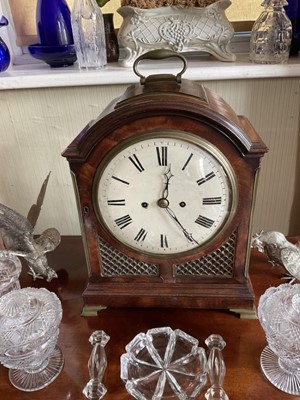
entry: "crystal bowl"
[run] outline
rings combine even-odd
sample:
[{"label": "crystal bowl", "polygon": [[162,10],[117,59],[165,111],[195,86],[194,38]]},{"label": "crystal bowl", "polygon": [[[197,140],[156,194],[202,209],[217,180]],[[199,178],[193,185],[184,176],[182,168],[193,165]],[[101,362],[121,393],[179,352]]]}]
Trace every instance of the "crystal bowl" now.
[{"label": "crystal bowl", "polygon": [[17,256],[10,254],[6,252],[0,252],[0,297],[5,294],[11,291],[16,289],[20,289],[19,277],[22,268],[21,263]]},{"label": "crystal bowl", "polygon": [[73,65],[77,58],[74,44],[67,45],[51,46],[47,46],[39,44],[34,44],[27,47],[31,56],[39,60],[43,61],[47,64],[54,68],[57,67],[64,67]]},{"label": "crystal bowl", "polygon": [[57,377],[61,370],[63,365],[63,357],[60,349],[56,346],[59,330],[59,326],[62,316],[62,310],[60,302],[56,295],[43,288],[39,289],[33,288],[26,288],[12,291],[4,295],[0,299],[0,361],[5,367],[9,368],[9,378],[12,384],[17,388],[24,391],[33,391],[41,389],[47,386]]},{"label": "crystal bowl", "polygon": [[126,353],[121,356],[121,378],[126,384],[126,390],[135,398],[141,400],[146,400],[153,399],[157,400],[194,399],[198,396],[205,384],[207,379],[207,361],[204,349],[198,346],[198,340],[187,334],[179,329],[173,330],[168,327],[149,329],[146,333],[139,333],[126,347]]},{"label": "crystal bowl", "polygon": [[258,315],[261,325],[265,332],[268,344],[262,351],[260,362],[263,373],[270,382],[276,387],[284,392],[295,395],[300,395],[300,284],[283,284],[277,287],[270,287],[266,291],[260,298],[258,308]]}]

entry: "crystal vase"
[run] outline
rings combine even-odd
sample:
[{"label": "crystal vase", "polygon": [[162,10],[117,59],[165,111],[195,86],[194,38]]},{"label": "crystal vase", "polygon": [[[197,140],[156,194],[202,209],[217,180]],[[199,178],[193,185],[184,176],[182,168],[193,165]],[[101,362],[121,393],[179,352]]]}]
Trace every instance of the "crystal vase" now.
[{"label": "crystal vase", "polygon": [[9,369],[9,379],[13,386],[20,390],[29,392],[39,390],[47,386],[54,381],[63,368],[63,356],[61,351],[56,344],[59,332],[59,326],[62,316],[62,311],[61,304],[56,295],[43,288],[39,289],[33,288],[26,288],[12,291],[0,297],[0,362]]},{"label": "crystal vase", "polygon": [[80,69],[100,69],[104,67],[107,62],[105,33],[103,16],[100,7],[97,5],[96,0],[74,0],[71,19],[74,38],[74,42],[79,66]]},{"label": "crystal vase", "polygon": [[263,373],[270,382],[277,388],[284,392],[294,395],[300,395],[300,284],[282,284],[281,286],[268,288],[259,300],[258,315],[261,325],[265,332],[268,344],[262,352],[260,362]]},{"label": "crystal vase", "polygon": [[[6,44],[0,36],[0,72],[4,72],[9,67],[11,58],[9,50]],[[8,21],[6,17],[2,16],[0,19],[0,28],[8,25]]]},{"label": "crystal vase", "polygon": [[40,44],[46,46],[62,46],[72,44],[74,43],[71,24],[71,13],[66,0],[38,0],[36,8],[36,18],[37,30],[40,40]]},{"label": "crystal vase", "polygon": [[288,4],[286,0],[264,0],[262,6],[265,8],[253,26],[250,41],[250,58],[251,62],[269,64],[286,63],[289,57],[289,53],[291,44],[292,32],[292,26],[291,22],[287,16],[285,11],[284,6]]}]

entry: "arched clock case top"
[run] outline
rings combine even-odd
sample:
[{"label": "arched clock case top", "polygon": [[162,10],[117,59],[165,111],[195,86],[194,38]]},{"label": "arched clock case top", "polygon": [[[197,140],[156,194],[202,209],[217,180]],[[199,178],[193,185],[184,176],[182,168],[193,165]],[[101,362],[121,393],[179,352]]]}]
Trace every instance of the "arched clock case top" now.
[{"label": "arched clock case top", "polygon": [[237,115],[223,99],[198,83],[186,80],[179,82],[169,77],[162,76],[141,84],[132,85],[106,108],[95,121],[91,121],[66,149],[62,155],[68,159],[75,186],[89,273],[89,280],[83,295],[85,306],[138,307],[253,308],[254,298],[248,272],[249,243],[257,172],[260,165],[260,160],[267,148],[246,118]]}]

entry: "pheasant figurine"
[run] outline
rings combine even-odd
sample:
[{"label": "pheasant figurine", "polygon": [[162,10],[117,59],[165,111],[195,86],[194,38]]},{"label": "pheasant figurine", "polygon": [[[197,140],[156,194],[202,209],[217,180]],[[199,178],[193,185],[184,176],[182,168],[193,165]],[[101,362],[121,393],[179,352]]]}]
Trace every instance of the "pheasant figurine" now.
[{"label": "pheasant figurine", "polygon": [[269,262],[274,266],[280,266],[284,268],[292,278],[291,283],[295,280],[300,280],[300,241],[295,244],[290,243],[282,233],[274,231],[266,232],[262,231],[253,236],[252,241],[251,248],[257,248],[259,252],[263,252],[266,253]]},{"label": "pheasant figurine", "polygon": [[16,211],[0,203],[0,252],[16,255],[24,258],[27,262],[31,274],[34,280],[37,278],[45,279],[49,282],[58,275],[49,265],[45,253],[52,251],[59,245],[61,239],[60,234],[55,228],[48,228],[37,238],[34,237],[34,228],[41,210],[50,174],[50,172],[43,184],[36,202],[30,209],[27,218],[23,216]]}]

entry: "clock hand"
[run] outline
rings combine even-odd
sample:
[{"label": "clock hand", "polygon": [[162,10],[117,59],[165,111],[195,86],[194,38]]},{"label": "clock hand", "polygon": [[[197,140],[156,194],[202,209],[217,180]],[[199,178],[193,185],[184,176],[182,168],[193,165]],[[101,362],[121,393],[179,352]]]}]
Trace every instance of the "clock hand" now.
[{"label": "clock hand", "polygon": [[162,198],[167,199],[169,194],[168,187],[169,189],[169,185],[170,179],[175,175],[172,175],[171,170],[171,165],[170,165],[166,173],[163,174],[166,178],[165,186],[163,190]]},{"label": "clock hand", "polygon": [[180,228],[185,236],[190,242],[195,243],[199,245],[199,243],[193,238],[192,234],[187,232],[187,231],[182,225],[178,219],[173,211],[167,206],[165,209],[169,215],[170,215]]}]

